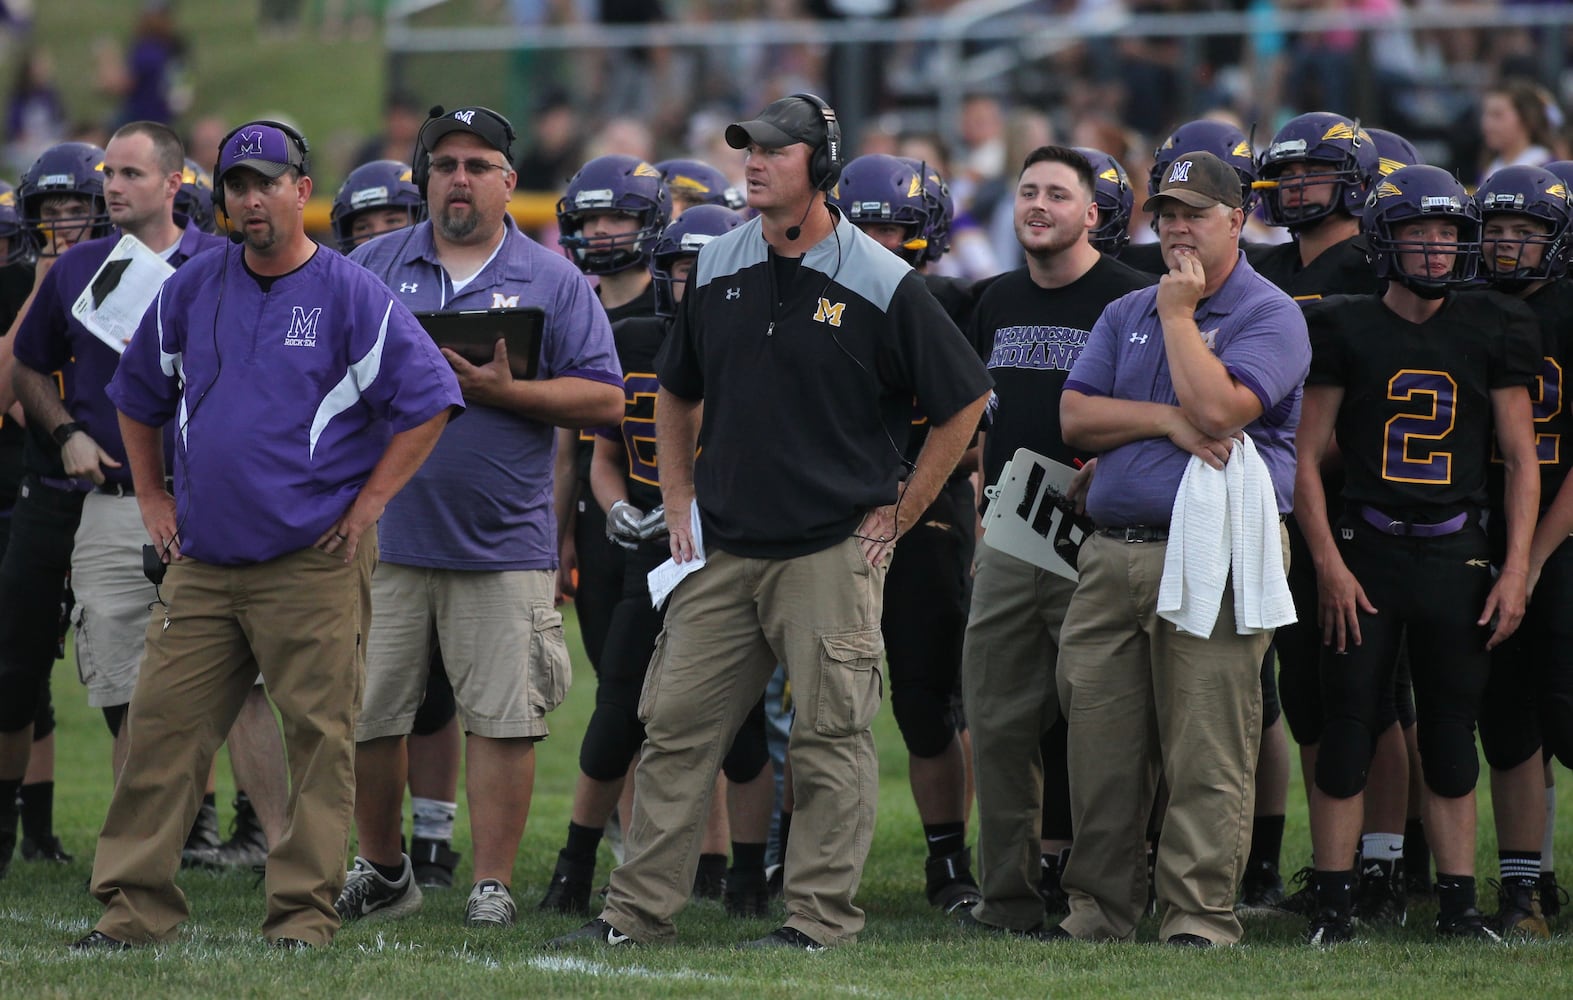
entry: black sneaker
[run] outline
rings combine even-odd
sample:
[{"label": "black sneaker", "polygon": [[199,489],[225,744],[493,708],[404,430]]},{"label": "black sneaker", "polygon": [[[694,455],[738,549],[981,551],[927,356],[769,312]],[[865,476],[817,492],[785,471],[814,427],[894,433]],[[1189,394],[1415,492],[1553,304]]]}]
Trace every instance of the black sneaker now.
[{"label": "black sneaker", "polygon": [[1359,880],[1354,893],[1353,916],[1356,921],[1367,926],[1384,925],[1403,926],[1407,918],[1407,892],[1401,869],[1402,860],[1384,861],[1367,859],[1360,863]]},{"label": "black sneaker", "polygon": [[1068,893],[1063,888],[1062,879],[1069,852],[1068,849],[1054,854],[1042,854],[1040,858],[1040,869],[1039,894],[1043,897],[1046,915],[1068,915],[1069,911]]},{"label": "black sneaker", "polygon": [[1498,909],[1491,922],[1497,933],[1504,938],[1511,936],[1549,940],[1550,931],[1539,901],[1539,879],[1510,876],[1502,881],[1488,880],[1488,884],[1498,891]]},{"label": "black sneaker", "polygon": [[450,841],[428,838],[414,837],[411,842],[410,856],[417,883],[424,889],[447,889],[454,885],[456,867],[462,857],[460,853],[452,850]]},{"label": "black sneaker", "polygon": [[1173,947],[1197,949],[1208,949],[1214,947],[1214,942],[1203,936],[1190,933],[1180,933],[1172,936],[1165,940],[1165,944]]},{"label": "black sneaker", "polygon": [[770,892],[763,870],[743,871],[733,868],[726,874],[724,892],[724,905],[728,916],[744,919],[768,916]]},{"label": "black sneaker", "polygon": [[706,854],[701,856],[695,875],[692,894],[695,899],[719,900],[724,898],[727,885],[726,856],[717,854]]},{"label": "black sneaker", "polygon": [[1410,866],[1407,862],[1404,870],[1405,892],[1411,899],[1429,899],[1434,897],[1435,891],[1429,864]]},{"label": "black sneaker", "polygon": [[274,950],[287,951],[309,951],[313,947],[310,943],[297,938],[287,937],[280,937],[269,942],[269,946]]},{"label": "black sneaker", "polygon": [[233,803],[235,813],[230,830],[230,837],[209,853],[207,863],[220,868],[250,869],[267,863],[269,846],[255,811],[248,797],[242,793],[237,796]]},{"label": "black sneaker", "polygon": [[403,856],[401,877],[396,881],[388,881],[364,858],[356,857],[353,867],[348,871],[345,885],[334,904],[341,921],[396,919],[418,911],[423,903],[421,889],[414,879],[412,867],[408,856]]},{"label": "black sneaker", "polygon": [[584,946],[603,946],[607,947],[632,946],[638,943],[628,936],[621,933],[604,919],[598,917],[571,932],[550,940],[543,946],[549,949],[563,949]]},{"label": "black sneaker", "polygon": [[214,851],[222,844],[215,806],[204,801],[200,807],[182,850],[181,867],[185,868],[211,865]]},{"label": "black sneaker", "polygon": [[50,862],[64,864],[74,860],[74,856],[66,852],[59,837],[52,834],[37,841],[29,837],[23,837],[20,846],[20,853],[24,861],[35,862]]},{"label": "black sneaker", "polygon": [[590,916],[590,897],[593,889],[594,863],[583,863],[568,858],[565,852],[559,852],[559,857],[547,890],[537,906],[538,911]]},{"label": "black sneaker", "polygon": [[1235,907],[1236,913],[1243,917],[1282,915],[1280,907],[1285,899],[1284,885],[1277,864],[1269,861],[1264,861],[1247,868],[1242,878],[1240,898]]},{"label": "black sneaker", "polygon": [[1560,915],[1564,906],[1569,903],[1569,893],[1557,884],[1554,871],[1542,871],[1539,882],[1539,899],[1541,911],[1548,922]]},{"label": "black sneaker", "polygon": [[1487,922],[1483,914],[1476,908],[1470,907],[1457,913],[1439,915],[1436,922],[1436,931],[1439,936],[1467,940],[1473,940],[1501,944],[1502,938]]},{"label": "black sneaker", "polygon": [[127,951],[132,949],[132,945],[115,939],[96,929],[72,943],[69,948],[76,951]]},{"label": "black sneaker", "polygon": [[976,881],[970,871],[970,849],[964,848],[954,853],[940,857],[930,857],[925,861],[926,895],[929,903],[948,915],[953,915],[959,910],[971,908],[981,901],[981,895]]},{"label": "black sneaker", "polygon": [[1310,919],[1316,916],[1320,910],[1312,882],[1315,870],[1307,865],[1291,875],[1290,885],[1297,887],[1279,903],[1275,906],[1275,915]]},{"label": "black sneaker", "polygon": [[1333,908],[1324,908],[1317,911],[1311,918],[1306,937],[1307,942],[1314,946],[1327,946],[1352,940],[1354,936],[1352,919],[1349,914]]},{"label": "black sneaker", "polygon": [[787,949],[813,953],[825,951],[827,947],[795,928],[783,926],[765,936],[739,945],[739,949]]}]

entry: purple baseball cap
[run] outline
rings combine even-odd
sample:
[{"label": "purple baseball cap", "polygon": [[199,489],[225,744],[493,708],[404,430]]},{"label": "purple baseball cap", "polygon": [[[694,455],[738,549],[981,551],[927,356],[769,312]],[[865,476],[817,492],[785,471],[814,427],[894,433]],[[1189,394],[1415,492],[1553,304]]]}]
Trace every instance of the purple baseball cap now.
[{"label": "purple baseball cap", "polygon": [[234,168],[242,167],[251,169],[267,177],[278,177],[294,166],[302,174],[307,173],[302,146],[274,123],[256,122],[238,127],[226,141],[220,155],[214,183],[221,184],[225,175]]}]

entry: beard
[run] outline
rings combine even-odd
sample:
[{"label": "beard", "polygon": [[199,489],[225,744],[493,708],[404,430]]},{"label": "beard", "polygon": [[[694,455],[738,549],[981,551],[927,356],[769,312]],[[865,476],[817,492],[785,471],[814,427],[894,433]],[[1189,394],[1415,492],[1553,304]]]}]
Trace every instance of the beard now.
[{"label": "beard", "polygon": [[1076,244],[1081,239],[1081,231],[1068,231],[1060,227],[1055,227],[1049,231],[1047,242],[1041,241],[1030,247],[1022,240],[1023,228],[1017,231],[1018,242],[1022,245],[1024,254],[1028,257],[1041,262],[1057,256]]},{"label": "beard", "polygon": [[462,242],[474,234],[479,226],[480,218],[473,202],[459,204],[468,204],[469,212],[459,213],[453,211],[454,203],[447,204],[438,212],[435,223],[443,238],[455,243]]},{"label": "beard", "polygon": [[249,226],[244,228],[245,244],[252,250],[261,253],[271,249],[277,243],[277,231],[271,223],[265,223],[260,230],[254,230]]}]

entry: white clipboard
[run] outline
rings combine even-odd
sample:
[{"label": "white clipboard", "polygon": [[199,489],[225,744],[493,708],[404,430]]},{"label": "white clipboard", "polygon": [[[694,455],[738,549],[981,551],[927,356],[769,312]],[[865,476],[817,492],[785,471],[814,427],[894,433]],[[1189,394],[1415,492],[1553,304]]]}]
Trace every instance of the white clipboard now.
[{"label": "white clipboard", "polygon": [[1090,518],[1067,511],[1063,498],[1077,471],[1072,468],[1024,448],[1018,450],[1002,469],[998,482],[986,489],[985,494],[990,502],[984,522],[983,543],[1067,579],[1076,581],[1078,574],[1072,559],[1094,527]]},{"label": "white clipboard", "polygon": [[116,353],[122,353],[162,285],[176,269],[134,236],[124,235],[72,306],[72,316]]}]

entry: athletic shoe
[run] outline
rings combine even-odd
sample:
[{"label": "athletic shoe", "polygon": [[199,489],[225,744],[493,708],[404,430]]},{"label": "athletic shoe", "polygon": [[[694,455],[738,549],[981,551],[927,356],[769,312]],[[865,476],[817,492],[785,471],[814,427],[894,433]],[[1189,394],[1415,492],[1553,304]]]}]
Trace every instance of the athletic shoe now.
[{"label": "athletic shoe", "polygon": [[1284,885],[1276,862],[1264,861],[1248,867],[1243,876],[1240,897],[1235,907],[1238,916],[1268,916],[1281,914],[1280,906],[1285,900]]},{"label": "athletic shoe", "polygon": [[68,863],[74,860],[74,856],[66,852],[59,837],[54,834],[37,841],[29,837],[23,837],[20,846],[20,854],[25,861],[40,862]]},{"label": "athletic shoe", "polygon": [[964,848],[954,853],[939,857],[930,857],[925,861],[926,895],[929,903],[948,915],[954,915],[958,910],[971,908],[981,901],[981,895],[976,881],[970,871],[970,849]]},{"label": "athletic shoe", "polygon": [[4,879],[15,851],[18,831],[19,815],[14,801],[9,803],[10,809],[6,811],[5,804],[0,804],[0,877]]},{"label": "athletic shoe", "polygon": [[1295,891],[1284,898],[1272,911],[1275,915],[1310,919],[1318,915],[1320,909],[1312,882],[1314,871],[1313,867],[1307,866],[1300,869],[1291,877],[1290,884],[1297,887]]},{"label": "athletic shoe", "polygon": [[1326,946],[1353,940],[1353,923],[1349,914],[1330,907],[1321,909],[1311,918],[1306,937],[1308,943],[1314,946]]},{"label": "athletic shoe", "polygon": [[769,911],[769,888],[762,870],[747,872],[733,868],[726,874],[724,890],[724,903],[727,914],[732,917],[746,919],[766,916]]},{"label": "athletic shoe", "polygon": [[219,833],[216,807],[204,801],[200,807],[182,850],[181,867],[185,868],[204,866],[212,863],[213,853],[222,843]]},{"label": "athletic shoe", "polygon": [[1062,883],[1066,857],[1066,851],[1053,854],[1041,854],[1040,859],[1040,870],[1039,893],[1044,899],[1046,915],[1068,915],[1069,911],[1068,893],[1064,889]]},{"label": "athletic shoe", "polygon": [[453,887],[456,867],[463,855],[452,850],[450,840],[415,837],[411,842],[410,855],[416,881],[424,889],[444,889]]},{"label": "athletic shoe", "polygon": [[464,922],[467,927],[492,927],[507,928],[513,925],[517,912],[516,906],[506,886],[496,879],[484,879],[475,884],[467,902]]},{"label": "athletic shoe", "polygon": [[763,937],[740,944],[738,948],[747,950],[764,949],[788,949],[811,953],[825,952],[826,947],[795,928],[783,926]]},{"label": "athletic shoe", "polygon": [[784,894],[784,864],[767,865],[765,871],[768,890],[770,899],[781,899]]},{"label": "athletic shoe", "polygon": [[613,947],[638,945],[632,938],[620,932],[604,919],[598,917],[571,932],[550,940],[543,946],[549,949],[563,949],[584,946],[600,946]]},{"label": "athletic shoe", "polygon": [[208,863],[221,868],[250,868],[266,864],[269,848],[267,840],[254,809],[248,797],[239,793],[233,803],[235,813],[230,830],[230,838],[211,851]]},{"label": "athletic shoe", "polygon": [[725,855],[715,854],[702,854],[695,873],[692,891],[692,895],[694,899],[720,900],[724,898],[727,881],[727,868]]},{"label": "athletic shoe", "polygon": [[1200,935],[1189,933],[1181,933],[1173,935],[1165,940],[1165,944],[1174,947],[1198,949],[1206,949],[1214,947],[1214,942],[1207,938]]},{"label": "athletic shoe", "polygon": [[1436,921],[1436,932],[1443,937],[1501,943],[1502,937],[1489,926],[1484,916],[1473,906],[1453,914],[1440,914]]},{"label": "athletic shoe", "polygon": [[1500,881],[1488,880],[1488,884],[1498,891],[1498,909],[1492,920],[1493,928],[1503,937],[1514,936],[1530,938],[1549,939],[1550,932],[1538,898],[1538,879],[1519,877],[1511,877]]},{"label": "athletic shoe", "polygon": [[564,851],[560,853],[546,893],[536,907],[540,911],[588,916],[590,912],[590,898],[593,886],[594,862],[588,864],[569,859]]},{"label": "athletic shoe", "polygon": [[1399,860],[1383,861],[1367,859],[1361,862],[1359,872],[1360,880],[1355,889],[1352,914],[1356,921],[1366,926],[1383,925],[1403,926],[1407,918],[1407,895]]},{"label": "athletic shoe", "polygon": [[303,951],[310,950],[313,946],[309,943],[298,938],[286,937],[280,937],[269,942],[271,948],[282,951]]},{"label": "athletic shoe", "polygon": [[1041,924],[1025,929],[1010,928],[988,923],[977,918],[971,908],[960,910],[956,920],[957,926],[967,932],[993,934],[1036,940],[1046,941],[1072,939],[1070,934],[1057,925],[1047,929]]},{"label": "athletic shoe", "polygon": [[76,951],[127,951],[133,947],[128,943],[112,938],[96,929],[72,943],[69,948]]},{"label": "athletic shoe", "polygon": [[1429,899],[1434,897],[1435,890],[1429,863],[1423,866],[1409,867],[1406,861],[1404,872],[1405,889],[1408,896],[1417,899]]},{"label": "athletic shoe", "polygon": [[1542,914],[1549,922],[1560,915],[1564,906],[1569,904],[1569,893],[1557,884],[1555,872],[1550,870],[1541,872],[1539,884],[1539,900]]},{"label": "athletic shoe", "polygon": [[334,904],[342,923],[348,923],[357,920],[378,920],[399,918],[418,911],[422,904],[422,893],[413,876],[412,865],[408,856],[403,855],[401,877],[396,881],[388,881],[364,858],[356,856],[353,867],[348,871],[345,885]]}]

